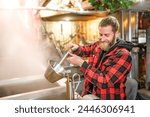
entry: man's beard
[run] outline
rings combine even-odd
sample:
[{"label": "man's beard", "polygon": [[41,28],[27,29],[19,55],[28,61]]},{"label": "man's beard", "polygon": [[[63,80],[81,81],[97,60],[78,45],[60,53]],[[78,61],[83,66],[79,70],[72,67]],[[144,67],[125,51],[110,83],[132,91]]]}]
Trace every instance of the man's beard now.
[{"label": "man's beard", "polygon": [[100,44],[99,44],[101,49],[105,51],[108,51],[111,47],[111,46],[115,44],[116,41],[115,36],[111,42],[101,42],[101,41],[100,39]]}]

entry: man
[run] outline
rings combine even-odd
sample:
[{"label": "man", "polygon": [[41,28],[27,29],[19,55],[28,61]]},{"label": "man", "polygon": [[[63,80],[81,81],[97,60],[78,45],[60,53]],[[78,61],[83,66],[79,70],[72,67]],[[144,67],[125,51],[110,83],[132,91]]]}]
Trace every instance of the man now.
[{"label": "man", "polygon": [[[119,24],[116,18],[111,16],[109,16],[105,18],[99,23],[99,34],[100,36],[99,41],[89,45],[82,46],[75,44],[70,44],[69,47],[72,51],[74,53],[70,53],[70,56],[66,59],[72,64],[77,65],[81,67],[81,70],[84,75],[85,80],[84,81],[84,89],[82,95],[83,96],[90,94],[94,95],[98,97],[102,100],[121,100],[126,99],[125,88],[125,84],[127,76],[130,71],[132,62],[132,59],[129,51],[132,49],[132,43],[121,40],[118,38],[119,34]],[[79,57],[88,57],[88,62],[81,58]]]}]

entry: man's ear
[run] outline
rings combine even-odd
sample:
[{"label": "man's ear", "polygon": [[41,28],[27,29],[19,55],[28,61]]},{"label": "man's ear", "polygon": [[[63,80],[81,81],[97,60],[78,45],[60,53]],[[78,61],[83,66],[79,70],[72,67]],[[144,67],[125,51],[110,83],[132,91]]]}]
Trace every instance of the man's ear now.
[{"label": "man's ear", "polygon": [[119,31],[116,31],[115,34],[116,38],[120,36],[120,35]]}]

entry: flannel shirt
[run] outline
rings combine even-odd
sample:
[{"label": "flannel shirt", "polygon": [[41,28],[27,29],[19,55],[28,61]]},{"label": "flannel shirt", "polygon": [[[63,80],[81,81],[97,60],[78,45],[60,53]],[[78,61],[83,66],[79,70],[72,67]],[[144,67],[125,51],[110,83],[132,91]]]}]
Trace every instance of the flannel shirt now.
[{"label": "flannel shirt", "polygon": [[132,59],[129,51],[126,47],[127,44],[123,46],[120,46],[116,44],[102,57],[98,65],[98,67],[96,67],[96,65],[100,56],[101,56],[102,51],[99,46],[99,42],[96,42],[90,45],[80,46],[79,46],[78,50],[73,53],[75,54],[82,57],[88,57],[88,62],[84,61],[84,62],[81,67],[81,70],[84,75],[84,86],[82,96],[86,95],[87,94],[92,94],[97,96],[102,100],[121,100],[126,99],[125,88],[125,82],[128,74],[131,68],[132,63]]}]

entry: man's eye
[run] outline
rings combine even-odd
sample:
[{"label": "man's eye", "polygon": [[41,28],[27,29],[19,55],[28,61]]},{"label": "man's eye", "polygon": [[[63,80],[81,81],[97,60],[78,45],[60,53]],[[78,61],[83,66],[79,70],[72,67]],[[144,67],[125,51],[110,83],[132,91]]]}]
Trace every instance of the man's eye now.
[{"label": "man's eye", "polygon": [[109,34],[105,34],[106,37],[109,37]]},{"label": "man's eye", "polygon": [[109,36],[109,34],[100,34],[100,36],[110,37]]}]

